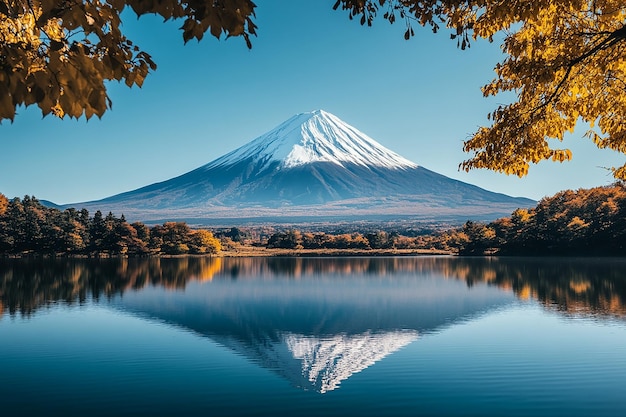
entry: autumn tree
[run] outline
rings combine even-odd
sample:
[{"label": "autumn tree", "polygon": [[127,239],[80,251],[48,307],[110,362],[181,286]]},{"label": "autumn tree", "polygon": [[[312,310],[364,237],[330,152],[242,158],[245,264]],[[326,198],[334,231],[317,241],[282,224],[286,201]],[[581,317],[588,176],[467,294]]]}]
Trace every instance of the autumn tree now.
[{"label": "autumn tree", "polygon": [[[473,156],[461,164],[462,169],[486,168],[520,176],[527,175],[529,164],[548,159],[562,162],[573,157],[568,149],[552,148],[549,140],[560,140],[580,122],[593,126],[586,135],[599,147],[626,153],[626,53],[626,3],[621,0],[337,0],[333,8],[348,11],[349,18],[370,26],[378,16],[392,23],[400,21],[406,25],[405,39],[415,36],[414,26],[426,26],[436,32],[444,28],[462,50],[479,38],[492,40],[502,38],[503,61],[495,66],[496,78],[482,89],[485,97],[512,91],[517,97],[509,104],[502,104],[489,115],[491,126],[479,128],[463,146]],[[151,57],[122,34],[120,14],[127,6],[139,16],[150,13],[182,21],[183,40],[202,39],[206,31],[217,37],[241,36],[251,48],[250,37],[257,34],[254,19],[256,5],[249,0],[0,0],[0,119],[14,119],[16,106],[37,104],[44,115],[79,117],[101,116],[111,104],[105,88],[105,80],[115,80],[140,87],[148,73],[157,67]],[[612,170],[616,178],[626,178],[626,165]]]},{"label": "autumn tree", "polygon": [[302,236],[302,246],[307,249],[314,249],[327,248],[332,240],[332,236],[328,235],[324,233],[319,232],[317,233],[304,233]]},{"label": "autumn tree", "polygon": [[1,216],[6,212],[9,202],[7,198],[1,192],[0,195],[0,216]]},{"label": "autumn tree", "polygon": [[150,234],[149,229],[146,225],[141,222],[135,222],[130,225],[135,229],[135,232],[138,239],[147,244],[149,243],[150,239]]},{"label": "autumn tree", "polygon": [[151,235],[157,236],[159,233],[162,239],[161,250],[163,253],[173,255],[184,254],[189,252],[189,237],[191,230],[184,222],[166,222],[161,229],[156,229],[160,231],[158,232],[154,229],[151,230]]},{"label": "autumn tree", "polygon": [[14,119],[16,107],[20,105],[37,105],[44,115],[53,114],[60,117],[102,116],[112,103],[106,92],[105,82],[112,80],[123,82],[130,87],[134,85],[141,87],[150,70],[156,70],[156,65],[149,54],[143,51],[121,32],[121,12],[128,7],[139,16],[146,14],[158,14],[166,20],[175,19],[182,21],[182,35],[185,42],[195,38],[200,40],[208,30],[213,36],[242,36],[248,45],[256,27],[252,21],[255,4],[249,0],[161,0],[157,2],[150,0],[0,0],[0,119]]},{"label": "autumn tree", "polygon": [[191,232],[189,236],[189,242],[190,252],[196,254],[215,254],[221,251],[222,247],[219,239],[215,238],[212,233],[204,229],[200,229]]},{"label": "autumn tree", "polygon": [[118,219],[114,220],[112,232],[112,237],[114,253],[121,254],[141,255],[149,253],[147,242],[140,238],[136,228],[132,224],[127,223],[123,215]]},{"label": "autumn tree", "polygon": [[495,236],[496,236],[494,230],[489,226],[479,222],[467,221],[462,228],[462,232],[468,239],[459,249],[459,253],[465,255],[484,255],[489,249],[493,247]]},{"label": "autumn tree", "polygon": [[[626,25],[626,4],[622,1],[561,1],[533,1],[500,2],[503,6],[493,9],[494,17],[505,30],[521,23],[519,29],[508,32],[503,43],[503,50],[508,56],[496,68],[497,78],[483,88],[484,95],[489,96],[508,91],[517,92],[517,101],[498,108],[490,115],[493,125],[479,129],[465,145],[465,150],[474,153],[473,158],[463,163],[463,168],[488,168],[521,176],[527,173],[529,165],[547,159],[562,161],[572,158],[571,152],[566,149],[552,149],[548,142],[549,138],[562,141],[566,132],[572,132],[579,120],[595,128],[585,134],[599,147],[626,152],[626,98],[623,93],[626,86]],[[481,25],[482,16],[477,16],[475,34],[479,36],[494,36],[497,25]],[[626,166],[613,169],[615,177],[626,178]]]},{"label": "autumn tree", "polygon": [[88,229],[88,222],[84,222],[84,213],[79,212],[72,208],[68,208],[62,213],[61,226],[63,233],[62,243],[59,248],[59,252],[75,253],[79,253],[86,249],[89,240]]},{"label": "autumn tree", "polygon": [[9,204],[9,200],[0,192],[0,252],[7,249],[11,247],[12,243],[12,236],[10,236],[8,228],[8,219],[6,219],[4,215],[7,211]]},{"label": "autumn tree", "polygon": [[[549,159],[562,162],[573,157],[569,149],[554,149],[549,142],[552,138],[562,142],[565,133],[573,131],[577,123],[581,121],[593,127],[586,134],[597,146],[626,153],[626,53],[626,3],[622,0],[515,0],[509,1],[477,0],[338,0],[334,7],[348,10],[350,18],[359,18],[361,24],[371,25],[379,11],[392,24],[399,16],[407,25],[405,39],[414,35],[413,23],[431,27],[436,33],[442,26],[451,30],[451,36],[463,50],[479,37],[493,41],[500,33],[503,37],[502,48],[506,58],[495,66],[496,78],[483,87],[483,95],[490,96],[512,91],[517,97],[512,103],[500,106],[488,115],[492,126],[479,128],[464,144],[464,150],[474,155],[460,165],[462,169],[485,168],[508,174],[526,175],[530,164]],[[616,178],[626,178],[626,165],[612,170]]]},{"label": "autumn tree", "polygon": [[541,200],[536,207],[529,210],[518,209],[509,217],[501,218],[487,225],[468,221],[463,228],[455,231],[456,241],[451,245],[458,249],[460,254],[469,255],[479,255],[487,252],[507,255],[623,255],[626,248],[626,190],[623,185],[616,184],[611,186],[575,190],[566,190]]}]

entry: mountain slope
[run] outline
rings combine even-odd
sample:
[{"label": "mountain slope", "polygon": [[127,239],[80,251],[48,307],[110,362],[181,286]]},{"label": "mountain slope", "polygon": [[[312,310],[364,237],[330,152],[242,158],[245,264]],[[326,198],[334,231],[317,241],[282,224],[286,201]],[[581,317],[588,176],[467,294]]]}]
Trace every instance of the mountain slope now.
[{"label": "mountain slope", "polygon": [[325,206],[334,206],[338,215],[354,212],[363,214],[412,212],[419,216],[426,208],[456,210],[461,215],[464,209],[468,213],[498,210],[500,214],[509,214],[514,208],[532,206],[533,200],[515,198],[487,191],[472,185],[451,179],[419,166],[385,147],[358,130],[325,111],[317,111],[295,115],[269,132],[239,148],[201,167],[175,178],[101,200],[81,204],[86,207],[129,214],[136,212],[151,216],[159,212],[182,216],[233,217],[233,208],[244,217],[267,210],[264,215],[281,217],[286,206],[290,215],[311,215],[313,207],[318,210]]}]

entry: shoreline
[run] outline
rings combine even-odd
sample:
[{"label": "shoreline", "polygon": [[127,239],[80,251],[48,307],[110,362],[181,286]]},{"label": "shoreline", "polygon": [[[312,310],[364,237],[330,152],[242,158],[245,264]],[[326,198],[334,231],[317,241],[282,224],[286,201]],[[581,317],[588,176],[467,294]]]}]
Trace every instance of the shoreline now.
[{"label": "shoreline", "polygon": [[417,256],[440,255],[456,255],[448,251],[424,249],[286,249],[274,248],[270,249],[263,247],[252,247],[246,246],[241,248],[224,250],[214,256],[223,258],[246,257],[352,257],[375,256]]},{"label": "shoreline", "polygon": [[403,256],[456,256],[453,252],[432,249],[290,249],[241,246],[243,247],[223,250],[216,254],[185,254],[177,255],[155,254],[136,255],[114,254],[101,254],[94,256],[83,254],[54,254],[44,253],[6,254],[0,255],[0,259],[52,258],[87,259],[130,258],[176,258],[197,257],[220,258],[265,257],[366,257]]}]

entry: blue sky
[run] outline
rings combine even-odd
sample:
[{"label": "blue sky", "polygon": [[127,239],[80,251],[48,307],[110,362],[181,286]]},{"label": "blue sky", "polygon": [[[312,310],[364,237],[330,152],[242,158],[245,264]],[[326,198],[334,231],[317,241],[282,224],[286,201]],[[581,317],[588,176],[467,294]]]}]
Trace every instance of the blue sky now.
[{"label": "blue sky", "polygon": [[462,152],[462,142],[480,126],[488,123],[486,115],[508,97],[483,98],[479,88],[493,78],[493,67],[502,57],[498,43],[478,41],[468,50],[460,51],[445,30],[435,36],[429,29],[416,27],[416,36],[405,42],[403,21],[392,25],[380,19],[369,29],[349,20],[346,13],[332,10],[333,0],[309,2],[258,1],[257,15],[258,37],[253,39],[253,49],[248,51],[242,39],[216,40],[208,35],[201,42],[191,41],[184,46],[180,30],[181,22],[169,22],[147,15],[138,20],[131,12],[123,15],[125,34],[154,57],[159,69],[148,77],[143,87],[130,89],[115,82],[107,85],[113,108],[100,120],[42,118],[38,108],[20,109],[14,123],[4,121],[0,126],[0,192],[9,197],[31,195],[63,204],[98,199],[177,176],[206,163],[268,131],[296,113],[324,108],[408,159],[437,172],[493,191],[539,199],[563,189],[611,184],[612,176],[603,167],[624,164],[624,155],[599,149],[582,137],[584,128],[567,137],[564,145],[572,149],[574,160],[563,164],[546,162],[531,167],[529,176],[522,179],[482,170],[468,173],[458,171],[458,164],[469,156]]}]

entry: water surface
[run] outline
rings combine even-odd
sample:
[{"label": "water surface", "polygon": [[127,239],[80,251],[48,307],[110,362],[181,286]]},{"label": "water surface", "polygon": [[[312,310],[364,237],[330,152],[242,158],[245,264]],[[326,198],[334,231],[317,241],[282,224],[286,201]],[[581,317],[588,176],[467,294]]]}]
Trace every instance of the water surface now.
[{"label": "water surface", "polygon": [[485,415],[611,416],[623,414],[626,399],[626,259],[462,259],[450,257],[397,258],[284,258],[212,259],[0,260],[0,403],[10,415],[279,415]]}]

